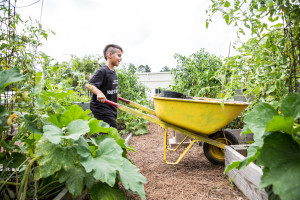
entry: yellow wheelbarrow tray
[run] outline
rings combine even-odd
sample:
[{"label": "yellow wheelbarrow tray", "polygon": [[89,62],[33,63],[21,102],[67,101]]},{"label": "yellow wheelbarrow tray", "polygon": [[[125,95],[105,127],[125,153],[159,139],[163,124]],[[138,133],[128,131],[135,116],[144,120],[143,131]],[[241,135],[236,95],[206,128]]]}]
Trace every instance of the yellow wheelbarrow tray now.
[{"label": "yellow wheelbarrow tray", "polygon": [[[230,101],[223,102],[217,99],[209,98],[194,97],[191,99],[184,99],[160,97],[153,97],[155,110],[150,109],[134,102],[121,98],[118,99],[132,106],[146,112],[147,114],[120,104],[106,100],[106,103],[116,107],[121,110],[157,124],[164,128],[164,159],[167,164],[178,164],[195,142],[203,142],[208,145],[209,153],[218,161],[224,162],[224,149],[226,145],[232,144],[232,142],[226,138],[224,130],[223,132],[224,138],[214,137],[214,139],[209,138],[220,129],[224,127],[239,115],[249,104],[244,102],[228,102]],[[182,134],[186,135],[185,139],[174,149],[169,149],[167,142],[167,129],[171,129]],[[179,157],[176,162],[168,162],[166,156],[166,150],[175,151],[186,141],[188,137],[192,138],[190,143]],[[214,160],[210,160],[205,152],[206,157],[215,164]]]}]

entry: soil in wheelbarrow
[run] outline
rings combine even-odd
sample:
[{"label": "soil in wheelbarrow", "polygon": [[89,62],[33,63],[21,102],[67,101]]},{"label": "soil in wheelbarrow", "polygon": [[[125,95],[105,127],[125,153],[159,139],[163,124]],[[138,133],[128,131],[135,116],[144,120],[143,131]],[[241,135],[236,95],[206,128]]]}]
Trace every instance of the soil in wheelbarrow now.
[{"label": "soil in wheelbarrow", "polygon": [[[203,153],[202,147],[196,144],[191,148],[187,154],[178,165],[168,165],[164,162],[163,155],[163,130],[159,125],[152,123],[148,123],[149,134],[131,137],[129,144],[135,147],[136,152],[128,152],[128,156],[136,165],[149,182],[145,184],[146,199],[151,200],[159,200],[163,199],[172,200],[199,200],[203,199],[216,200],[240,200],[247,199],[228,179],[223,173],[224,171],[224,166],[211,164],[205,157]],[[183,147],[178,150],[180,152],[171,152],[167,154],[168,161],[176,161],[178,157],[183,151],[185,147]],[[132,200],[140,200],[139,196],[126,192],[127,199]],[[172,137],[172,132],[169,133],[170,137]]]}]

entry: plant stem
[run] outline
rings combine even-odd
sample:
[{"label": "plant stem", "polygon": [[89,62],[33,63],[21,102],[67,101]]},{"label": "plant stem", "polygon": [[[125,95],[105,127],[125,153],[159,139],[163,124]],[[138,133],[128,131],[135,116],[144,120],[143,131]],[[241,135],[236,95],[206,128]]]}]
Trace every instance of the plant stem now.
[{"label": "plant stem", "polygon": [[27,187],[28,181],[29,173],[31,169],[31,167],[34,163],[39,157],[35,157],[37,158],[32,159],[27,166],[25,172],[23,179],[22,178],[20,189],[18,195],[18,199],[20,199],[22,192],[22,190],[24,190],[22,198],[22,200],[25,200],[26,196]]},{"label": "plant stem", "polygon": [[4,181],[0,181],[0,183],[11,185],[19,186],[21,184],[19,183],[12,182]]},{"label": "plant stem", "polygon": [[3,182],[3,185],[1,185],[0,190],[1,191],[4,186],[13,175],[28,161],[28,158],[17,168],[16,169],[7,179],[7,180]]}]

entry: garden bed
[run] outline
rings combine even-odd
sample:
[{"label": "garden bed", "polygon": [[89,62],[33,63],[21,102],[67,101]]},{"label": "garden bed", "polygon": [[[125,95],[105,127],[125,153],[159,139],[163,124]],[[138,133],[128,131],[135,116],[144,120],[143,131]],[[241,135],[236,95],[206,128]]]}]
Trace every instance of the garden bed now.
[{"label": "garden bed", "polygon": [[[226,174],[248,198],[248,199],[253,200],[264,200],[268,199],[268,196],[265,190],[259,190],[258,188],[262,174],[263,174],[262,169],[255,164],[251,162],[248,166],[241,170],[233,169],[228,172]],[[244,159],[247,155],[247,145],[232,145],[230,146],[226,146],[225,149],[225,166],[227,166],[233,162],[234,161],[239,161]]]},{"label": "garden bed", "polygon": [[[211,164],[205,157],[202,150],[202,146],[194,145],[178,165],[167,165],[163,159],[163,129],[155,123],[148,123],[149,134],[131,137],[129,144],[135,147],[136,152],[128,152],[128,157],[136,164],[140,171],[147,179],[148,183],[145,184],[145,189],[147,200],[167,199],[178,200],[187,199],[191,200],[196,199],[234,200],[240,200],[247,199],[228,179],[223,173],[224,171],[224,166],[216,165]],[[175,161],[184,148],[181,148],[179,152],[171,152],[167,155],[170,161]],[[126,193],[129,200],[135,200],[140,199],[138,196]]]}]

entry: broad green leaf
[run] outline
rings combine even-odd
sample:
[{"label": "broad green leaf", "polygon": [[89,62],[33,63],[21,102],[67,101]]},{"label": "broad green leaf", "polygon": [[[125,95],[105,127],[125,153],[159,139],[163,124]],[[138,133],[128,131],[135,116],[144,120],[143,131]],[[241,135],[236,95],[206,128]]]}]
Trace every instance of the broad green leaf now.
[{"label": "broad green leaf", "polygon": [[123,163],[122,167],[118,169],[120,177],[121,182],[125,189],[130,190],[134,193],[140,195],[141,198],[144,199],[146,198],[143,184],[147,182],[146,178],[139,172],[139,169],[125,158],[123,158]]},{"label": "broad green leaf", "polygon": [[47,120],[47,121],[60,128],[63,128],[63,125],[61,121],[61,114],[53,114],[55,115],[50,115],[48,119]]},{"label": "broad green leaf", "polygon": [[[7,153],[9,152],[1,152],[0,155],[0,163],[4,169],[7,168],[16,168],[20,166],[26,159],[26,156],[24,154],[17,152]],[[3,140],[2,145],[2,146],[6,147],[6,144]]]},{"label": "broad green leaf", "polygon": [[146,133],[148,133],[148,132],[147,128],[143,127],[139,127],[137,131],[136,130],[135,135],[142,135]]},{"label": "broad green leaf", "polygon": [[91,189],[96,181],[96,180],[91,173],[86,173],[85,179],[85,183],[88,189]]},{"label": "broad green leaf", "polygon": [[90,120],[89,123],[90,130],[89,135],[90,135],[101,132],[103,133],[107,133],[112,129],[108,124],[94,118]]},{"label": "broad green leaf", "polygon": [[286,117],[286,118],[282,116],[277,115],[275,116],[274,116],[272,120],[268,122],[268,123],[266,127],[266,132],[271,131],[282,131],[288,133],[292,133],[294,121],[293,117]]},{"label": "broad green leaf", "polygon": [[63,138],[70,139],[70,138],[76,141],[78,140],[81,135],[84,135],[90,131],[90,129],[88,123],[89,123],[88,121],[84,121],[80,119],[73,121],[67,126],[67,136],[63,136],[65,137]]},{"label": "broad green leaf", "polygon": [[300,175],[299,171],[300,167],[300,149],[298,143],[296,143],[290,135],[284,133],[278,132],[274,132],[265,138],[264,145],[259,156],[257,160],[257,164],[264,167],[263,171],[263,175],[261,179],[260,187],[263,188],[273,184],[273,190],[275,194],[279,195],[281,199],[286,199],[293,200],[299,199],[300,195],[300,189],[299,191],[300,183]]},{"label": "broad green leaf", "polygon": [[81,156],[80,162],[85,168],[87,173],[92,172],[93,176],[101,181],[106,183],[111,186],[115,185],[116,176],[116,172],[118,168],[122,165],[122,152],[123,152],[121,148],[113,139],[106,135],[101,135],[96,138],[96,143],[98,144],[98,148],[94,157],[93,157],[91,152],[88,152],[88,145],[86,141],[81,137],[78,141],[77,153]]},{"label": "broad green leaf", "polygon": [[248,128],[247,124],[245,124],[240,134],[240,135],[249,134],[253,132],[249,129],[251,128]]},{"label": "broad green leaf", "polygon": [[69,171],[61,170],[59,173],[59,181],[60,183],[64,183],[65,182],[69,192],[73,195],[73,198],[78,197],[82,192],[84,185],[84,181],[86,174],[86,173],[83,167],[75,167],[75,166],[68,170]]},{"label": "broad green leaf", "polygon": [[104,183],[98,182],[97,184],[93,185],[93,187],[87,191],[90,195],[92,199],[93,200],[126,200],[126,197],[123,191],[117,188],[113,188]]},{"label": "broad green leaf", "polygon": [[131,151],[134,151],[133,147],[125,143],[125,141],[119,134],[117,130],[118,129],[112,128],[111,127],[111,131],[107,134],[112,138],[115,139],[116,143],[121,147],[127,149]]},{"label": "broad green leaf", "polygon": [[63,147],[57,144],[53,144],[53,143],[49,141],[43,136],[39,141],[36,148],[35,157],[39,157],[38,162],[40,169],[41,177],[47,177],[62,169],[66,170],[67,171],[73,167],[76,161],[77,163],[78,159],[78,156],[75,148],[71,146]]},{"label": "broad green leaf", "polygon": [[300,93],[294,93],[289,95],[283,99],[281,105],[280,110],[283,114],[285,117],[290,116],[294,118],[295,120],[299,118],[300,116]]},{"label": "broad green leaf", "polygon": [[25,76],[21,74],[17,68],[16,67],[8,70],[4,70],[0,71],[0,93],[2,92],[5,87],[12,83],[24,80],[25,78]]},{"label": "broad green leaf", "polygon": [[[104,128],[108,128],[106,129],[110,128],[110,125],[107,123],[101,120],[100,120],[98,125]],[[108,129],[107,131],[109,131]]]},{"label": "broad green leaf", "polygon": [[61,139],[64,135],[62,130],[56,126],[54,125],[44,125],[43,127],[44,135],[49,141],[55,144],[59,144],[60,143]]},{"label": "broad green leaf", "polygon": [[[81,157],[86,158],[90,157],[92,152],[91,152],[90,148],[88,144],[84,139],[83,137],[80,137],[78,141],[77,153],[81,156]],[[95,143],[94,143],[94,144],[98,145]]]},{"label": "broad green leaf", "polygon": [[78,119],[87,120],[90,118],[88,115],[91,111],[89,110],[83,111],[83,109],[77,105],[73,105],[69,107],[67,107],[67,109],[62,115],[61,120],[63,125],[66,126],[73,121]]},{"label": "broad green leaf", "polygon": [[261,104],[256,105],[250,113],[244,118],[244,122],[246,123],[248,128],[252,131],[254,135],[254,139],[257,144],[260,145],[263,143],[264,131],[265,133],[266,126],[269,121],[272,120],[275,115],[278,115],[277,111],[270,105],[266,103],[259,103]]},{"label": "broad green leaf", "polygon": [[8,115],[8,112],[4,106],[0,105],[0,117],[7,115]]}]

